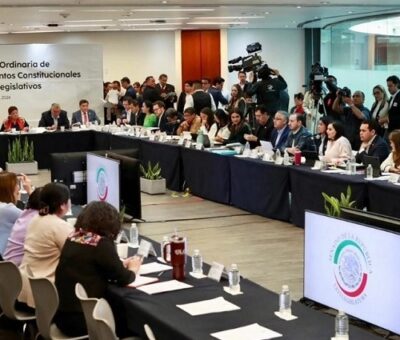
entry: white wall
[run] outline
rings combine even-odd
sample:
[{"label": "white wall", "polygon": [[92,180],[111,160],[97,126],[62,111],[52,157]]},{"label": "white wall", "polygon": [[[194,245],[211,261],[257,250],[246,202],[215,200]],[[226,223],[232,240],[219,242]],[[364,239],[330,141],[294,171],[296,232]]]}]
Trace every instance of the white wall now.
[{"label": "white wall", "polygon": [[[298,92],[303,92],[304,77],[305,71],[305,39],[303,30],[287,29],[230,29],[227,34],[228,46],[228,60],[241,56],[247,55],[246,48],[247,45],[258,41],[262,46],[262,50],[261,54],[263,61],[267,63],[271,68],[278,69],[288,84],[288,89],[291,100],[291,107],[293,104],[293,95]],[[229,74],[227,85],[229,86],[237,82],[237,71]]]},{"label": "white wall", "polygon": [[[103,48],[104,81],[120,80],[123,76],[127,76],[133,81],[138,81],[142,82],[147,75],[153,75],[158,78],[159,74],[166,73],[169,75],[169,80],[172,84],[176,84],[178,79],[175,61],[175,33],[167,31],[162,32],[93,32],[71,33],[27,34],[20,34],[0,35],[0,44],[26,44],[41,43],[64,44],[100,44]],[[81,53],[84,53],[84,45]]]}]

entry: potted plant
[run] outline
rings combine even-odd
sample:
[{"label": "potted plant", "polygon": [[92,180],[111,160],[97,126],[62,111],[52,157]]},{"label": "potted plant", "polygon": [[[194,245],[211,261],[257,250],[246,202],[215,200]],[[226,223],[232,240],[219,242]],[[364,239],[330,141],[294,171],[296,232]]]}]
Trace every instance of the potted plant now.
[{"label": "potted plant", "polygon": [[30,174],[38,174],[38,165],[34,158],[34,149],[33,140],[29,143],[26,137],[22,142],[19,136],[13,142],[9,142],[8,153],[8,162],[6,162],[6,170],[12,172],[19,174],[19,173]]},{"label": "potted plant", "polygon": [[322,195],[324,199],[324,207],[327,214],[327,215],[335,217],[340,217],[341,213],[341,208],[350,208],[354,207],[355,201],[351,201],[351,197],[352,193],[351,188],[350,186],[347,186],[347,190],[346,195],[343,193],[340,194],[340,200],[334,196],[330,196],[323,192]]},{"label": "potted plant", "polygon": [[141,191],[150,194],[161,194],[166,192],[166,183],[165,178],[162,178],[161,173],[161,169],[159,163],[158,163],[153,166],[149,160],[146,170],[141,164],[140,168],[142,175],[140,181]]}]

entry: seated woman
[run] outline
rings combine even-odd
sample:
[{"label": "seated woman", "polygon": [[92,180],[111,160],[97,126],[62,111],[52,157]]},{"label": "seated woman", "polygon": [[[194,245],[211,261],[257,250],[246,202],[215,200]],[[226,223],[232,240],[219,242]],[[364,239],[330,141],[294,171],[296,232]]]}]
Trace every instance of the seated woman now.
[{"label": "seated woman", "polygon": [[153,112],[153,106],[151,102],[147,100],[143,102],[142,107],[142,111],[145,115],[144,120],[143,127],[148,128],[157,126],[157,117]]},{"label": "seated woman", "polygon": [[24,175],[20,175],[19,177],[14,173],[3,171],[0,174],[0,254],[4,255],[8,240],[15,222],[20,216],[22,212],[16,205],[17,201],[20,199],[19,180],[23,180],[23,185],[28,194],[30,194],[32,189],[30,179]]},{"label": "seated woman", "polygon": [[29,197],[27,204],[24,211],[23,210],[19,217],[16,221],[12,228],[5,251],[3,256],[5,260],[10,261],[19,266],[22,260],[24,252],[24,247],[25,239],[27,228],[32,219],[38,215],[40,207],[40,196],[41,188],[36,188]]},{"label": "seated woman", "polygon": [[324,116],[322,117],[321,117],[318,123],[317,130],[318,133],[314,140],[315,140],[316,148],[318,155],[322,156],[325,155],[326,150],[328,141],[327,133],[327,129],[330,122],[331,124],[331,120],[329,116]]},{"label": "seated woman", "polygon": [[249,125],[245,122],[242,111],[241,111],[238,107],[233,109],[229,116],[230,118],[229,127],[230,135],[228,139],[226,140],[226,144],[235,143],[239,143],[244,144],[247,142],[246,141],[244,137],[245,134],[249,134],[251,133],[251,129]]},{"label": "seated woman", "polygon": [[19,116],[18,109],[18,108],[14,106],[10,106],[8,109],[8,118],[4,120],[2,125],[0,131],[9,132],[13,131],[12,130],[12,129],[16,129],[16,131],[28,131],[29,129],[29,125],[25,119]]},{"label": "seated woman", "polygon": [[352,150],[351,145],[349,141],[344,135],[344,126],[339,121],[335,121],[328,124],[327,133],[328,141],[324,159],[326,162],[338,164],[351,159],[352,155]]},{"label": "seated woman", "polygon": [[40,206],[39,215],[32,220],[27,229],[24,248],[24,254],[20,269],[23,280],[23,286],[18,301],[25,303],[30,307],[34,307],[34,302],[28,279],[26,273],[26,266],[29,266],[34,275],[38,277],[45,277],[54,282],[55,271],[58,264],[61,251],[68,236],[73,231],[73,227],[61,218],[70,210],[70,195],[68,187],[60,183],[49,183],[44,186],[40,194]]},{"label": "seated woman", "polygon": [[105,202],[94,201],[88,204],[78,217],[75,226],[75,231],[69,236],[61,253],[60,261],[57,267],[55,283],[59,293],[59,306],[55,321],[58,327],[68,336],[77,336],[87,334],[86,326],[82,309],[79,301],[75,295],[75,286],[78,282],[82,284],[86,290],[89,297],[104,298],[107,286],[110,281],[119,285],[124,286],[134,281],[142,260],[138,257],[129,258],[122,263],[115,249],[114,241],[121,230],[121,226],[118,211],[112,206]]},{"label": "seated woman", "polygon": [[389,138],[390,144],[392,151],[386,159],[382,162],[381,167],[381,171],[384,172],[390,172],[400,174],[400,130],[394,130],[389,134]]},{"label": "seated woman", "polygon": [[214,139],[215,142],[223,143],[225,140],[229,139],[230,135],[229,124],[229,117],[227,113],[223,110],[222,109],[218,109],[215,114],[215,120],[217,124],[217,132],[214,138],[211,137],[210,140]]},{"label": "seated woman", "polygon": [[203,133],[208,135],[210,137],[208,138],[215,137],[217,130],[218,130],[217,125],[215,122],[214,114],[212,110],[210,108],[206,107],[207,108],[203,108],[200,112],[201,124],[201,128],[200,128],[203,132]]}]

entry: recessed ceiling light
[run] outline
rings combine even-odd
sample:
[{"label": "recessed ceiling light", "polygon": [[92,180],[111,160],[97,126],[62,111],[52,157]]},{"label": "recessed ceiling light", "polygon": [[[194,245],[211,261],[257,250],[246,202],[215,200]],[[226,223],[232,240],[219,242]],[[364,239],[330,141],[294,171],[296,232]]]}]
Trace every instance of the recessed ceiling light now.
[{"label": "recessed ceiling light", "polygon": [[65,20],[64,23],[77,23],[94,22],[112,22],[112,19],[89,19],[87,20]]},{"label": "recessed ceiling light", "polygon": [[249,22],[236,21],[228,22],[224,22],[214,21],[216,22],[210,21],[199,21],[197,22],[189,22],[186,24],[191,25],[247,25],[248,23]]},{"label": "recessed ceiling light", "polygon": [[327,5],[331,3],[328,1],[321,1],[320,3],[323,5]]},{"label": "recessed ceiling light", "polygon": [[348,14],[352,14],[354,12],[352,11],[348,11]]},{"label": "recessed ceiling light", "polygon": [[137,8],[131,11],[132,12],[211,12],[215,10],[216,9],[210,8],[205,8],[197,7],[195,8]]},{"label": "recessed ceiling light", "polygon": [[303,7],[299,5],[295,8],[300,9]]},{"label": "recessed ceiling light", "polygon": [[114,27],[117,25],[113,24],[67,24],[69,25],[64,25],[64,27],[70,27],[68,28],[79,27]]},{"label": "recessed ceiling light", "polygon": [[233,20],[238,19],[236,20],[245,19],[262,19],[266,17],[262,16],[216,16],[214,17],[194,17],[194,19],[207,20],[228,20],[232,19]]},{"label": "recessed ceiling light", "polygon": [[136,18],[122,19],[118,19],[118,21],[123,22],[141,21],[146,21],[163,20],[173,21],[178,20],[187,20],[191,18],[187,17],[173,17],[169,18],[161,17],[157,17],[155,18]]},{"label": "recessed ceiling light", "polygon": [[169,2],[165,0],[163,0],[162,3],[163,4],[167,4]]},{"label": "recessed ceiling light", "polygon": [[265,14],[268,15],[271,13],[268,11],[266,11]]}]

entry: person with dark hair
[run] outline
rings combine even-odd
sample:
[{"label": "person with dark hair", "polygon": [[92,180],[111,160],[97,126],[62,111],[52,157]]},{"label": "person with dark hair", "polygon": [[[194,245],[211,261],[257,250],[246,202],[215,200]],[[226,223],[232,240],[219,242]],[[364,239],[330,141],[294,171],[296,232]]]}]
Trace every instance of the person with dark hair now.
[{"label": "person with dark hair", "polygon": [[315,149],[315,146],[311,139],[311,135],[309,131],[303,126],[303,122],[302,115],[294,114],[289,115],[289,121],[288,125],[290,130],[290,132],[286,141],[286,146],[285,151],[293,155],[294,155],[296,151],[311,150],[311,151]]},{"label": "person with dark hair", "polygon": [[210,87],[208,92],[212,95],[215,104],[217,108],[221,105],[225,105],[228,104],[228,100],[223,96],[222,92],[225,80],[225,79],[219,76],[214,79],[211,87]]},{"label": "person with dark hair", "polygon": [[204,92],[208,93],[211,86],[211,79],[206,77],[203,77],[201,80],[201,86]]},{"label": "person with dark hair", "polygon": [[338,114],[342,115],[345,129],[345,135],[350,142],[353,149],[358,150],[360,146],[361,142],[359,136],[359,130],[362,120],[370,120],[370,111],[364,106],[365,94],[361,91],[355,91],[352,96],[344,96],[339,93],[333,104],[333,110]]},{"label": "person with dark hair", "polygon": [[114,242],[121,229],[121,225],[118,211],[109,203],[97,201],[93,201],[86,206],[79,215],[75,224],[75,231],[69,235],[61,252],[60,258],[55,275],[55,284],[59,293],[59,306],[55,318],[56,325],[65,334],[72,337],[87,334],[86,324],[80,302],[75,294],[75,283],[81,283],[90,298],[104,298],[109,281],[122,287],[134,281],[140,267],[141,261],[138,256],[121,261],[116,251]]},{"label": "person with dark hair", "polygon": [[73,125],[75,124],[84,125],[97,122],[99,125],[101,122],[96,113],[94,110],[89,109],[89,104],[88,100],[84,99],[80,99],[79,104],[80,110],[77,111],[72,114],[71,124]]},{"label": "person with dark hair", "polygon": [[191,81],[185,81],[184,86],[184,91],[182,91],[178,98],[177,111],[181,114],[183,114],[184,109],[187,95],[192,93],[193,89],[193,82]]},{"label": "person with dark hair", "polygon": [[121,85],[125,90],[125,95],[123,96],[128,96],[132,98],[132,99],[136,99],[136,97],[137,95],[135,90],[131,84],[131,82],[129,78],[127,77],[123,77],[121,80]]},{"label": "person with dark hair", "polygon": [[49,183],[44,186],[40,194],[40,204],[39,215],[33,219],[27,229],[24,248],[24,254],[20,269],[23,280],[22,290],[18,300],[34,308],[34,301],[28,280],[26,268],[28,265],[35,277],[45,277],[54,282],[56,268],[58,264],[61,251],[68,236],[73,230],[72,226],[62,219],[70,209],[70,194],[67,186],[60,183]]},{"label": "person with dark hair", "polygon": [[384,172],[390,172],[398,174],[400,174],[400,130],[393,130],[389,135],[389,139],[391,148],[391,152],[387,158],[382,162],[381,167],[381,171]]},{"label": "person with dark hair", "polygon": [[373,95],[375,99],[374,103],[373,103],[370,111],[371,113],[371,119],[377,121],[378,125],[378,129],[376,131],[377,134],[382,137],[386,136],[389,121],[388,116],[389,105],[387,93],[385,89],[382,85],[376,85],[373,89]]},{"label": "person with dark hair", "polygon": [[144,118],[143,127],[147,128],[152,127],[156,127],[157,125],[157,117],[154,113],[153,110],[153,106],[152,102],[146,100],[146,101],[143,102],[142,107],[142,112],[143,112],[145,116]]},{"label": "person with dark hair", "polygon": [[66,111],[62,110],[60,104],[56,103],[52,103],[51,106],[50,110],[46,111],[42,113],[41,118],[39,122],[39,127],[45,127],[52,130],[59,130],[61,126],[65,127],[65,129],[69,129],[70,125],[69,119],[68,119]]},{"label": "person with dark hair", "polygon": [[387,78],[387,83],[388,91],[392,97],[389,99],[388,120],[388,131],[389,133],[394,130],[400,128],[400,80],[398,76],[392,75]]},{"label": "person with dark hair", "polygon": [[155,114],[157,117],[157,125],[159,128],[161,132],[162,132],[166,131],[167,121],[167,119],[165,113],[165,103],[161,100],[159,100],[153,103],[153,110]]},{"label": "person with dark hair", "polygon": [[243,93],[246,93],[248,88],[250,85],[250,84],[247,80],[247,76],[245,71],[239,71],[238,74],[238,78],[239,82],[236,84],[239,85]]},{"label": "person with dark hair", "polygon": [[174,85],[167,83],[169,77],[165,74],[161,74],[158,79],[159,81],[157,85],[156,83],[156,88],[160,93],[161,97],[163,100],[165,104],[165,108],[167,109],[169,108],[173,108],[174,104],[177,100],[177,96],[175,92],[175,88]]},{"label": "person with dark hair", "polygon": [[209,138],[215,137],[216,134],[218,129],[216,122],[215,124],[214,112],[209,108],[203,108],[200,113],[201,122],[201,126],[200,130],[205,134],[209,136]]},{"label": "person with dark hair", "polygon": [[254,75],[252,84],[248,88],[247,92],[250,96],[255,95],[257,96],[257,104],[259,105],[263,104],[271,115],[275,114],[280,108],[280,92],[287,88],[287,84],[283,77],[280,75],[279,71],[275,69],[270,69],[266,64],[261,67],[258,74],[262,81],[257,81],[257,77]]},{"label": "person with dark hair", "polygon": [[143,125],[145,115],[142,111],[141,113],[139,103],[136,99],[132,99],[131,97],[126,97],[126,95],[123,99],[123,105],[124,109],[121,114],[121,117],[117,119],[117,123],[118,125],[122,124],[127,125]]},{"label": "person with dark hair", "polygon": [[222,143],[226,140],[228,140],[230,135],[229,124],[229,117],[227,113],[223,110],[222,109],[218,109],[215,114],[215,119],[217,126],[217,131],[215,136],[214,137],[210,137],[210,141],[221,143]]},{"label": "person with dark hair", "polygon": [[226,140],[226,144],[234,143],[238,143],[245,144],[246,142],[244,136],[251,133],[251,129],[249,125],[245,121],[242,111],[237,107],[229,114],[230,121],[228,127],[229,125],[230,137]]},{"label": "person with dark hair", "polygon": [[36,188],[30,195],[28,199],[27,205],[13,225],[10,236],[9,236],[7,245],[3,255],[4,259],[12,262],[18,266],[20,265],[24,254],[24,248],[25,238],[28,226],[32,219],[38,215],[40,207],[40,196],[41,188]]},{"label": "person with dark hair", "polygon": [[360,134],[361,146],[356,156],[356,162],[363,163],[364,159],[364,155],[378,157],[381,163],[386,159],[389,154],[389,147],[384,139],[376,133],[378,132],[379,126],[376,120],[372,120],[368,121],[363,121],[360,127]]},{"label": "person with dark hair", "polygon": [[178,111],[173,108],[170,108],[165,111],[165,115],[167,120],[166,128],[165,132],[169,135],[175,135],[177,134],[177,130],[183,120],[183,118],[178,112]]},{"label": "person with dark hair", "polygon": [[324,158],[325,162],[333,162],[331,163],[339,164],[352,158],[352,150],[351,145],[348,139],[344,135],[345,129],[342,123],[338,121],[333,122],[328,124],[327,133],[328,138],[328,142]]},{"label": "person with dark hair", "polygon": [[257,126],[254,134],[248,134],[244,135],[245,139],[250,142],[251,147],[254,148],[260,145],[260,141],[271,141],[272,131],[274,127],[273,120],[270,115],[266,110],[265,106],[260,105],[255,108],[255,117],[257,122]]},{"label": "person with dark hair", "polygon": [[242,113],[242,114],[245,118],[247,112],[246,111],[247,107],[245,97],[244,99],[244,94],[238,84],[234,84],[231,89],[231,98],[228,104],[227,109],[228,112],[232,112],[234,108],[239,108]]},{"label": "person with dark hair", "polygon": [[17,131],[28,131],[29,129],[29,125],[25,119],[19,116],[18,108],[15,106],[10,106],[8,109],[8,118],[4,120],[0,129],[0,131],[5,132],[10,132],[14,129]]},{"label": "person with dark hair", "polygon": [[149,100],[153,103],[157,101],[163,101],[160,91],[156,86],[155,80],[153,76],[147,76],[145,80],[145,84],[144,82],[145,87],[142,94],[143,101]]},{"label": "person with dark hair", "polygon": [[191,94],[187,94],[184,109],[189,108],[193,108],[198,116],[201,110],[206,107],[210,108],[214,111],[216,111],[216,106],[213,98],[211,94],[207,92],[206,93],[202,87],[202,83],[198,80],[194,80],[193,83],[193,91]]},{"label": "person with dark hair", "polygon": [[197,134],[201,126],[201,120],[200,116],[196,114],[196,112],[194,108],[186,108],[183,115],[184,121],[182,122],[177,130],[177,135],[180,135],[184,133],[182,132],[188,131],[193,134]]},{"label": "person with dark hair", "polygon": [[8,240],[12,230],[13,225],[20,216],[22,212],[16,205],[20,197],[20,192],[19,181],[22,181],[25,190],[30,194],[32,190],[30,179],[24,175],[17,176],[15,173],[5,171],[1,171],[0,174],[0,254],[3,254],[6,248]]},{"label": "person with dark hair", "polygon": [[328,141],[327,132],[328,125],[332,122],[332,119],[328,116],[322,116],[319,121],[318,123],[317,130],[317,134],[314,138],[314,139],[316,150],[320,156],[326,155],[325,154]]}]

